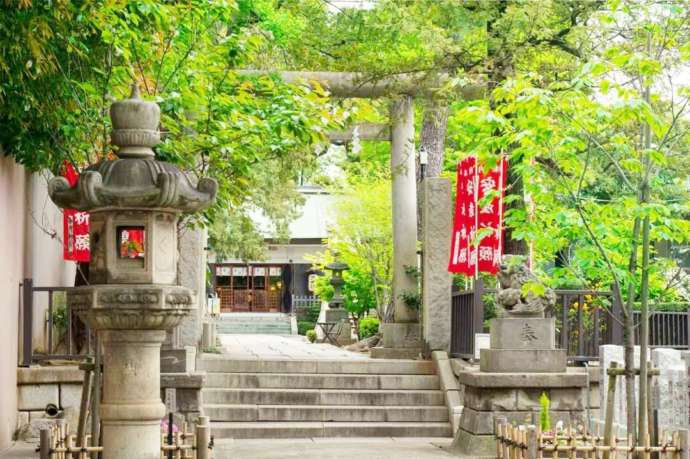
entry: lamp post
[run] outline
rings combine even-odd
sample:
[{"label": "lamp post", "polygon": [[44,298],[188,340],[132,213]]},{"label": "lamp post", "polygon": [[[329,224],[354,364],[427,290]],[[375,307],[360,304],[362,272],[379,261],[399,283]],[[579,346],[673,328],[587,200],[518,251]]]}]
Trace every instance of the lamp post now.
[{"label": "lamp post", "polygon": [[213,179],[201,178],[195,188],[184,173],[172,164],[156,160],[153,147],[159,143],[160,110],[156,103],[140,100],[138,90],[134,85],[130,98],[113,103],[110,110],[112,125],[111,142],[117,147],[117,158],[104,160],[83,170],[74,189],[60,176],[49,182],[49,196],[60,207],[88,211],[90,215],[90,242],[91,260],[88,285],[68,289],[67,298],[70,307],[98,333],[104,348],[103,398],[100,406],[104,459],[160,459],[160,423],[165,411],[160,392],[160,349],[167,330],[174,328],[195,306],[195,292],[177,284],[178,249],[177,244],[177,224],[181,214],[198,211],[213,203],[218,185]]}]

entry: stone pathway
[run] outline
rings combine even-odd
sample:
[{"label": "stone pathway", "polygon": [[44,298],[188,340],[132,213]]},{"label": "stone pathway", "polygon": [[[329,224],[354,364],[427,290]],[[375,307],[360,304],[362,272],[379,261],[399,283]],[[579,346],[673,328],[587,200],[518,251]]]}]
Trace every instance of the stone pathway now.
[{"label": "stone pathway", "polygon": [[309,343],[305,337],[297,335],[290,336],[245,334],[225,335],[220,334],[219,338],[221,343],[223,354],[229,358],[241,360],[254,359],[264,360],[269,359],[321,360],[355,360],[370,359],[367,354],[356,353],[325,343]]},{"label": "stone pathway", "polygon": [[356,459],[360,458],[375,459],[438,459],[457,457],[441,448],[449,448],[452,439],[434,438],[316,438],[312,439],[296,439],[274,440],[261,439],[253,440],[219,440],[215,447],[216,459],[240,458],[245,459],[302,459],[307,458],[330,459]]},{"label": "stone pathway", "polygon": [[[440,459],[456,457],[443,449],[450,447],[451,439],[435,438],[316,438],[314,439],[296,439],[274,440],[268,439],[246,440],[217,440],[214,450],[215,459],[303,459],[307,458],[330,459]],[[0,453],[0,459],[34,459],[38,456],[35,450],[37,443],[16,443],[11,449]]]}]

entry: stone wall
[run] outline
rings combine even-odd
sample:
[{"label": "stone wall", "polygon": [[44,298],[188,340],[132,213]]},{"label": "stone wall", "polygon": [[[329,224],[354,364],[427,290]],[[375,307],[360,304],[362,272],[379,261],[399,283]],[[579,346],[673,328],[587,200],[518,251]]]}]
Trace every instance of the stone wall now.
[{"label": "stone wall", "polygon": [[[51,423],[57,418],[65,418],[72,432],[76,430],[79,415],[83,378],[83,372],[76,366],[65,366],[63,367],[40,367],[18,368],[16,372],[17,378],[17,427],[18,437],[23,439],[38,438],[41,428]],[[46,412],[47,405],[54,405],[60,411],[55,415],[51,415]]]}]

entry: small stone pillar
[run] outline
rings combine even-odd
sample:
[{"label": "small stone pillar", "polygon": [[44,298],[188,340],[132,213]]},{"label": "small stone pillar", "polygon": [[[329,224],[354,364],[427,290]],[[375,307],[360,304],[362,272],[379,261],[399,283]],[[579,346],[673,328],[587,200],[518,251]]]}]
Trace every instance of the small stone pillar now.
[{"label": "small stone pillar", "polygon": [[117,148],[117,159],[107,159],[89,167],[80,174],[78,185],[72,189],[63,177],[55,177],[49,184],[49,195],[58,206],[89,212],[91,260],[88,285],[67,290],[67,301],[73,310],[102,337],[104,366],[102,402],[100,408],[105,459],[160,459],[160,423],[165,411],[160,392],[160,350],[167,331],[177,326],[183,318],[197,306],[193,290],[178,285],[177,223],[181,213],[201,210],[214,200],[217,187],[216,181],[203,178],[195,188],[177,166],[156,160],[152,149],[159,141],[160,109],[155,103],[142,101],[135,86],[131,98],[113,104],[110,111],[113,128],[111,140]]},{"label": "small stone pillar", "polygon": [[421,328],[418,319],[418,311],[405,304],[404,295],[418,295],[417,280],[414,275],[407,272],[408,268],[417,268],[417,216],[414,111],[414,102],[410,96],[402,96],[392,103],[390,111],[391,129],[392,212],[393,224],[393,278],[392,299],[394,306],[394,322],[381,324],[383,346],[372,349],[371,356],[375,358],[413,358],[418,356],[422,349]]},{"label": "small stone pillar", "polygon": [[423,182],[423,188],[422,212],[424,213],[423,242],[422,324],[425,347],[426,351],[450,351],[451,319],[451,297],[452,277],[447,268],[450,255],[450,236],[452,232],[452,213],[451,184],[449,180],[444,178],[426,178]]}]

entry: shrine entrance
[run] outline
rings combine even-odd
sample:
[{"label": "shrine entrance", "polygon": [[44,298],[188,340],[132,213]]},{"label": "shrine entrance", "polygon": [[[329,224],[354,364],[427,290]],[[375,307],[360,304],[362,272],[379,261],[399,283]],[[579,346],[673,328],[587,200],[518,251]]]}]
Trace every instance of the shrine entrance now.
[{"label": "shrine entrance", "polygon": [[290,266],[279,264],[239,264],[223,263],[212,265],[212,275],[213,288],[220,300],[221,312],[290,312]]}]

